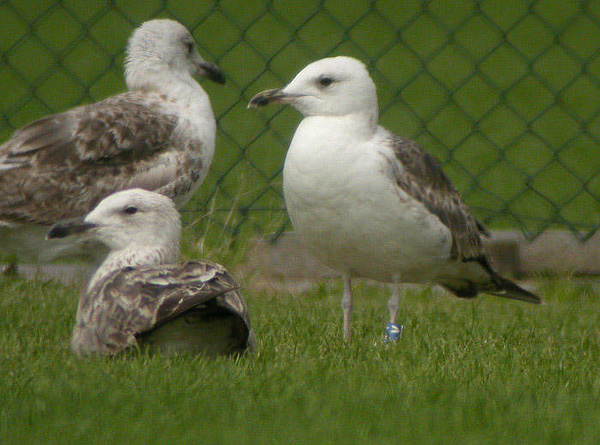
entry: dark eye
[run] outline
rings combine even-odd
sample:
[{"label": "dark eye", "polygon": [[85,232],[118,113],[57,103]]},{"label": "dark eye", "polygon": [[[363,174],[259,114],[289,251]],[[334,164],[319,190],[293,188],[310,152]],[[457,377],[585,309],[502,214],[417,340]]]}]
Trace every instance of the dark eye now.
[{"label": "dark eye", "polygon": [[331,85],[333,82],[334,81],[333,78],[326,76],[322,76],[324,77],[320,77],[318,81],[319,85],[323,87],[327,87]]},{"label": "dark eye", "polygon": [[185,41],[184,43],[186,47],[189,54],[191,54],[193,51],[194,47],[194,43],[190,41]]},{"label": "dark eye", "polygon": [[126,206],[123,211],[127,214],[130,215],[137,213],[138,209],[137,207],[133,206]]}]

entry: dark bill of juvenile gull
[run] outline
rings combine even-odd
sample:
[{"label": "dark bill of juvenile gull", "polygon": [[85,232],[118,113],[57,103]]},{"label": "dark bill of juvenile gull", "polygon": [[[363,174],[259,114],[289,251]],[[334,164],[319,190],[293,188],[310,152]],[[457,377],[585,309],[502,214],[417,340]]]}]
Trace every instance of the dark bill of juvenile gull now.
[{"label": "dark bill of juvenile gull", "polygon": [[48,233],[48,239],[65,238],[83,233],[107,246],[110,251],[106,259],[93,275],[85,292],[81,295],[71,345],[73,352],[78,355],[111,355],[137,348],[169,354],[186,353],[214,355],[227,355],[252,350],[255,344],[245,303],[232,276],[220,265],[204,261],[192,261],[181,264],[177,263],[181,227],[178,213],[171,199],[159,194],[139,189],[131,189],[106,197],[86,218],[55,224]]},{"label": "dark bill of juvenile gull", "polygon": [[[169,196],[181,208],[195,192],[206,176],[214,155],[216,124],[209,97],[193,76],[205,77],[219,83],[225,83],[224,73],[214,64],[203,60],[189,31],[176,21],[161,19],[146,22],[134,31],[129,41],[125,66],[125,78],[128,91],[101,101],[42,118],[20,129],[0,147],[0,253],[15,255],[24,261],[44,262],[65,254],[73,256],[72,246],[78,239],[41,243],[50,225],[62,220],[81,217],[90,211],[106,196],[120,190],[139,187]],[[80,253],[90,253],[86,240]]]},{"label": "dark bill of juvenile gull", "polygon": [[285,87],[261,92],[251,99],[249,107],[257,108],[273,103],[291,104],[305,116],[297,129],[286,156],[283,174],[283,187],[286,207],[295,231],[318,258],[341,274],[345,283],[342,301],[345,339],[349,339],[353,304],[351,277],[365,277],[395,284],[388,305],[390,320],[387,326],[387,339],[398,339],[402,328],[396,321],[399,308],[399,283],[437,283],[459,297],[470,298],[486,293],[536,304],[543,302],[539,297],[499,275],[488,262],[481,239],[488,232],[473,215],[443,170],[439,161],[415,142],[398,136],[379,126],[376,88],[364,65],[351,57],[335,57],[320,60],[308,65]]}]

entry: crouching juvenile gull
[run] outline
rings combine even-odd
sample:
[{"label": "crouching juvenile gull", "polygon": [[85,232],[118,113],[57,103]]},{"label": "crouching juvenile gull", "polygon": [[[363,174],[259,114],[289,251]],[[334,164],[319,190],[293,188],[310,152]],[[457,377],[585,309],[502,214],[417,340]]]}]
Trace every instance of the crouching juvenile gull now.
[{"label": "crouching juvenile gull", "polygon": [[160,19],[144,23],[131,35],[127,50],[125,77],[128,91],[101,101],[40,119],[19,130],[0,147],[0,253],[17,255],[22,261],[44,262],[61,255],[63,248],[72,256],[71,246],[61,241],[45,243],[41,242],[51,224],[64,219],[83,216],[105,197],[117,191],[137,187],[158,192],[174,199],[178,207],[186,203],[205,178],[214,155],[216,124],[208,95],[192,76],[196,74],[224,84],[223,74],[217,66],[202,59],[188,30],[176,21]]},{"label": "crouching juvenile gull", "polygon": [[171,199],[159,194],[140,189],[131,189],[110,195],[83,219],[55,224],[47,234],[50,239],[63,238],[76,234],[84,234],[100,241],[111,250],[108,256],[92,277],[87,288],[80,298],[71,347],[76,355],[112,355],[133,347],[157,349],[167,353],[187,352],[213,354],[229,354],[252,349],[255,342],[244,301],[237,290],[238,285],[222,266],[206,262],[193,261],[182,264],[173,264],[178,258],[181,227],[179,215]]},{"label": "crouching juvenile gull", "polygon": [[349,56],[321,59],[307,66],[286,87],[258,93],[251,101],[249,107],[258,107],[273,103],[291,104],[305,116],[294,135],[285,160],[283,185],[286,207],[295,230],[321,261],[342,273],[344,285],[342,301],[345,339],[351,335],[352,298],[351,277],[357,276],[395,283],[388,304],[390,320],[387,326],[387,337],[394,339],[400,335],[401,326],[396,324],[399,302],[398,282],[438,283],[459,297],[472,298],[481,292],[533,303],[541,303],[541,299],[499,275],[492,269],[483,251],[481,236],[485,229],[473,216],[457,191],[442,170],[438,160],[414,142],[395,135],[378,125],[378,110],[375,86],[363,64]]}]

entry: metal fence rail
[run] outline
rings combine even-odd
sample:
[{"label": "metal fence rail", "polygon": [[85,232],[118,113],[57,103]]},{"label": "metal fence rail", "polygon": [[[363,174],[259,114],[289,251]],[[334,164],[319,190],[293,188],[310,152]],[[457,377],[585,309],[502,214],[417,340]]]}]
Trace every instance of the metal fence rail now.
[{"label": "metal fence rail", "polygon": [[208,179],[186,211],[186,218],[206,229],[224,227],[233,234],[278,232],[287,226],[281,191],[281,169],[287,146],[299,117],[293,110],[282,108],[253,112],[246,110],[247,100],[260,90],[283,85],[308,63],[319,58],[340,54],[358,57],[367,64],[378,87],[382,124],[398,134],[417,139],[444,161],[444,167],[480,219],[494,228],[520,228],[531,238],[550,228],[567,228],[583,239],[592,235],[600,225],[600,1],[526,0],[338,1],[232,1],[210,2],[155,1],[141,2],[55,0],[26,2],[7,0],[0,2],[0,50],[1,58],[0,137],[5,140],[13,130],[42,115],[115,94],[124,88],[122,77],[123,48],[130,33],[141,22],[156,17],[176,18],[192,31],[204,56],[222,66],[229,80],[225,88],[206,84],[219,122],[217,154]]}]

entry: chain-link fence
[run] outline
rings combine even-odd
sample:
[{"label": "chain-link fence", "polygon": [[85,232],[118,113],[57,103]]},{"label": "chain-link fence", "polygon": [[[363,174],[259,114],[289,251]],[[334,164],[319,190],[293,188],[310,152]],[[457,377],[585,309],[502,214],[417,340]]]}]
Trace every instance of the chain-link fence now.
[{"label": "chain-link fence", "polygon": [[219,122],[217,153],[209,177],[186,212],[187,219],[240,234],[261,232],[269,235],[287,227],[281,188],[281,172],[286,148],[300,117],[292,109],[272,107],[258,112],[246,110],[247,101],[258,91],[286,84],[300,69],[313,60],[331,55],[351,55],[366,62],[378,87],[382,124],[396,133],[419,140],[443,161],[445,168],[478,217],[493,228],[520,228],[530,237],[550,228],[568,228],[582,238],[592,235],[600,225],[600,1],[539,0],[325,1],[293,2],[286,0],[236,2],[77,0],[5,0],[0,3],[0,52],[1,56],[0,137],[5,140],[11,132],[34,118],[123,91],[122,73],[123,50],[130,32],[141,22],[156,17],[169,17],[184,23],[194,34],[204,57],[220,64],[229,79],[225,87],[206,84]]}]

